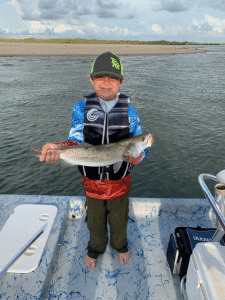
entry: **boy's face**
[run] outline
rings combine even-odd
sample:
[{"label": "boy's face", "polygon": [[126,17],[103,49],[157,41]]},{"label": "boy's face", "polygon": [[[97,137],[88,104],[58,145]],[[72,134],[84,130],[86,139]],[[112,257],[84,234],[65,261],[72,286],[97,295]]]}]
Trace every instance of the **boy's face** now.
[{"label": "boy's face", "polygon": [[120,80],[117,78],[113,76],[109,75],[99,75],[95,77],[92,79],[89,75],[88,77],[93,86],[97,96],[104,100],[109,101],[114,100],[116,97],[119,90],[119,89],[124,81],[124,78],[121,83]]}]

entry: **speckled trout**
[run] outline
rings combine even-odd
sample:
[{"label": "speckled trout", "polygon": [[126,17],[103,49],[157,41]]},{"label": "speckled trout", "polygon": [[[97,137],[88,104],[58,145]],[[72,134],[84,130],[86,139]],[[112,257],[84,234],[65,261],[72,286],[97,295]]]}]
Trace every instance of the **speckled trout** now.
[{"label": "speckled trout", "polygon": [[[138,157],[144,149],[150,147],[154,141],[153,134],[147,133],[136,136],[132,138],[125,139],[118,142],[106,144],[98,145],[91,145],[85,142],[78,145],[72,146],[59,146],[56,150],[59,154],[62,165],[66,166],[81,165],[95,167],[102,166],[106,166],[110,165],[115,164],[114,171],[116,172],[119,168],[123,160],[124,161],[128,161],[130,156]],[[41,147],[31,147],[31,153],[36,156],[41,156]]]}]

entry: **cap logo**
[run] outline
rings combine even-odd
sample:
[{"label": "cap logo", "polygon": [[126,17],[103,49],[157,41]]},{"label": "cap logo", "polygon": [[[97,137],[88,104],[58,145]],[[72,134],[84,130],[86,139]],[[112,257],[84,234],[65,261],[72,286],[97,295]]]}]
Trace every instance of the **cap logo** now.
[{"label": "cap logo", "polygon": [[120,65],[116,59],[111,57],[112,62],[111,60],[112,66],[112,67],[116,68],[118,71],[120,69]]}]

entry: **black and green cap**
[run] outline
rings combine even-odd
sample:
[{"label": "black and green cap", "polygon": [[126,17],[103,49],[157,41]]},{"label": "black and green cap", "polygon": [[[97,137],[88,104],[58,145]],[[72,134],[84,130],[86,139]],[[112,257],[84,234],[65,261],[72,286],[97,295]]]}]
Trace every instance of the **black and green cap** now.
[{"label": "black and green cap", "polygon": [[118,56],[110,52],[106,52],[98,56],[93,63],[90,76],[93,78],[94,77],[98,75],[110,75],[120,78],[118,79],[123,79],[123,67],[121,62]]}]

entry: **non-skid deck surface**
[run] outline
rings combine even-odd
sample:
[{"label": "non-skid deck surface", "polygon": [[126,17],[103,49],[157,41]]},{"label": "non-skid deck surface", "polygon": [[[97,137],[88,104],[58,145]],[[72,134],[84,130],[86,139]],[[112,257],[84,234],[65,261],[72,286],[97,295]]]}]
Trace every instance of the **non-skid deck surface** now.
[{"label": "non-skid deck surface", "polygon": [[179,285],[179,276],[172,276],[166,260],[166,250],[170,234],[177,226],[202,226],[209,227],[213,226],[211,221],[212,217],[209,206],[206,200],[186,199],[160,199],[138,198],[130,198],[130,211],[129,216],[135,221],[129,220],[128,227],[128,237],[129,249],[132,255],[130,261],[124,265],[120,265],[117,252],[108,245],[105,254],[100,256],[97,260],[97,264],[95,269],[90,271],[83,263],[89,238],[89,234],[85,220],[84,198],[80,197],[74,197],[71,203],[70,214],[75,213],[76,219],[70,219],[62,242],[60,252],[50,286],[50,295],[45,299],[68,299],[106,300],[163,299],[182,299],[180,294]]}]

